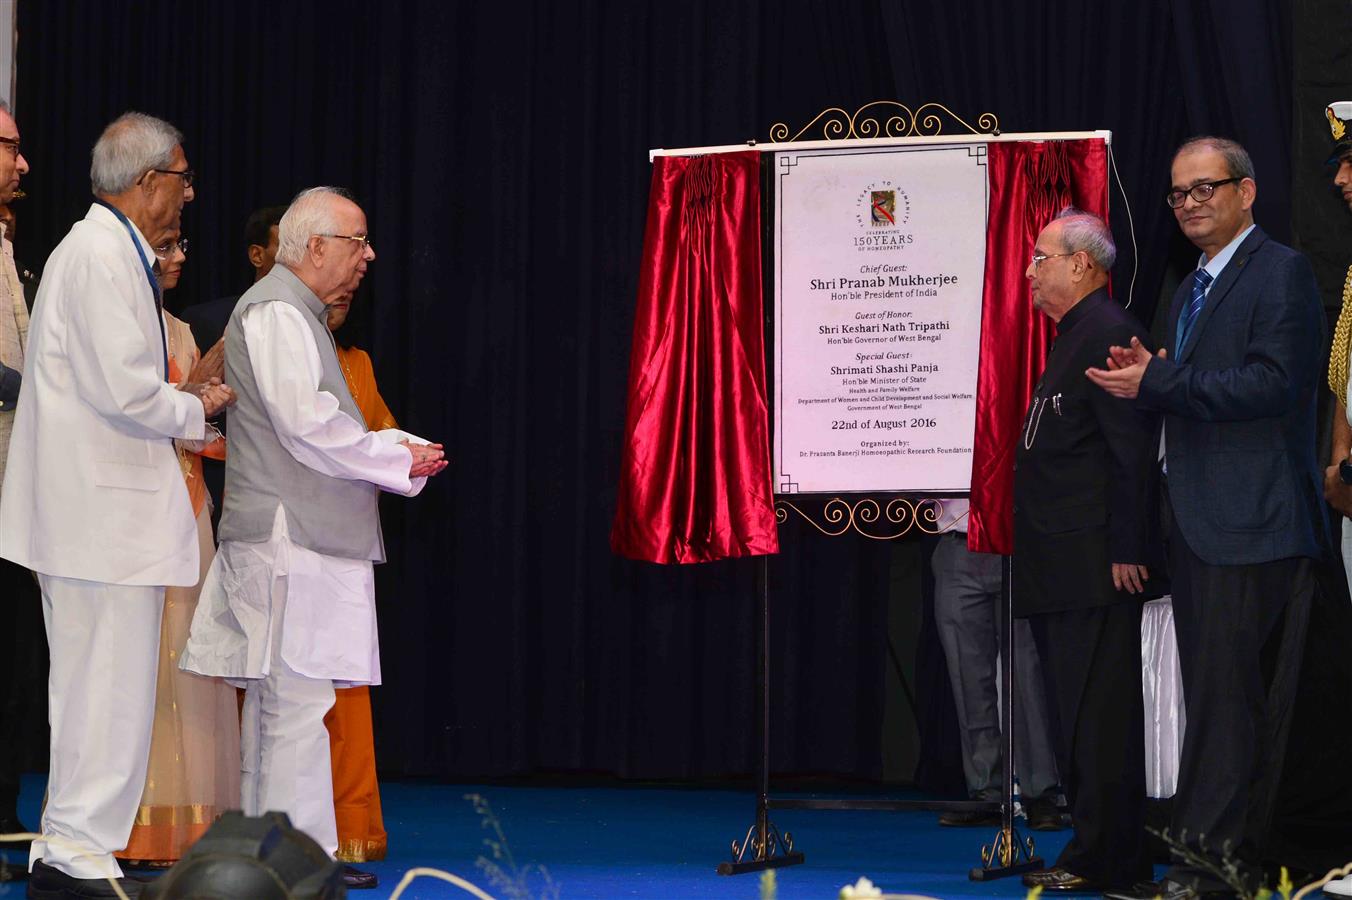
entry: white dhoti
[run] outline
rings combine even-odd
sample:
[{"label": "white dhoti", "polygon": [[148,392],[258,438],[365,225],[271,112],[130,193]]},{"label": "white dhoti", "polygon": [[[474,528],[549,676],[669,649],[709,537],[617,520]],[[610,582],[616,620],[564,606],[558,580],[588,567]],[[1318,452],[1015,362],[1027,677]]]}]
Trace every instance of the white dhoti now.
[{"label": "white dhoti", "polygon": [[247,690],[241,723],[241,807],[248,816],[279,810],[332,855],[337,853],[338,838],[333,801],[329,738],[323,719],[334,702],[334,685],[377,684],[380,679],[372,562],[319,555],[290,541],[284,512],[279,506],[270,540],[266,543],[222,542],[207,577],[180,665],[187,671],[224,677]]},{"label": "white dhoti", "polygon": [[29,864],[39,859],[75,878],[121,877],[122,872],[112,853],[125,848],[136,815],[145,782],[154,713],[160,631],[164,587],[114,585],[39,574],[50,657],[49,700],[51,747],[47,802],[40,827],[45,839],[33,841]]}]

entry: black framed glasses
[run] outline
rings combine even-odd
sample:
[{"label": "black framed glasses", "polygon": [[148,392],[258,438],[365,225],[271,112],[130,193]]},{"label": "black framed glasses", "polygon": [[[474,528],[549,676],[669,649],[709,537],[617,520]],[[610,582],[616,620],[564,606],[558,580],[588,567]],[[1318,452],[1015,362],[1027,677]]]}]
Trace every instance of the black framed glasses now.
[{"label": "black framed glasses", "polygon": [[186,256],[189,243],[188,238],[184,237],[175,242],[167,242],[161,246],[152,248],[156,258],[165,259],[172,255],[174,249],[176,248]]},{"label": "black framed glasses", "polygon": [[363,251],[368,248],[372,248],[372,243],[369,235],[349,235],[326,233],[315,235],[326,238],[342,239],[361,243]]},{"label": "black framed glasses", "polygon": [[16,158],[20,155],[20,140],[16,138],[12,138],[0,136],[0,144],[12,151],[12,155]]},{"label": "black framed glasses", "polygon": [[1199,183],[1186,190],[1172,190],[1166,196],[1166,203],[1170,208],[1175,209],[1182,207],[1186,197],[1190,196],[1197,203],[1204,203],[1210,200],[1219,186],[1242,181],[1242,177],[1232,177],[1219,180]]},{"label": "black framed glasses", "polygon": [[1034,252],[1031,258],[1030,263],[1034,270],[1037,270],[1041,262],[1049,259],[1072,256],[1079,251],[1072,251],[1067,253],[1045,254]]},{"label": "black framed glasses", "polygon": [[192,187],[195,177],[195,173],[193,169],[177,170],[153,168],[149,171],[165,174],[177,175],[183,179],[183,186],[185,190]]}]

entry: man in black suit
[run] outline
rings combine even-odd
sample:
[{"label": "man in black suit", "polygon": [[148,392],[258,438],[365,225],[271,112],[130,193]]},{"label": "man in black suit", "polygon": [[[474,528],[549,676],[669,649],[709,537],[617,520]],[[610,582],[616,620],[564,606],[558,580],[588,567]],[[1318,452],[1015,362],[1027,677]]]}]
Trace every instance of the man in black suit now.
[{"label": "man in black suit", "polygon": [[1151,873],[1144,841],[1145,786],[1140,645],[1141,594],[1146,583],[1146,511],[1152,459],[1153,419],[1129,401],[1109,397],[1085,380],[1086,369],[1103,361],[1109,347],[1145,335],[1139,323],[1108,296],[1107,284],[1116,253],[1109,229],[1100,218],[1071,209],[1054,219],[1038,236],[1028,270],[1034,306],[1058,324],[1058,334],[1030,405],[1016,455],[1014,495],[1014,614],[1028,618],[1041,657],[1057,738],[1058,760],[1071,806],[1074,834],[1052,868],[1024,876],[1024,883],[1051,892],[1082,892],[1133,884]]},{"label": "man in black suit", "polygon": [[[1187,715],[1172,830],[1200,850],[1199,837],[1214,855],[1229,843],[1238,859],[1256,859],[1270,823],[1273,791],[1254,787],[1272,781],[1283,737],[1268,696],[1272,654],[1288,602],[1307,606],[1315,585],[1313,562],[1324,550],[1322,480],[1314,455],[1316,400],[1325,319],[1311,265],[1303,255],[1270,239],[1253,221],[1252,208],[1257,191],[1252,162],[1243,147],[1228,139],[1201,137],[1186,142],[1174,157],[1168,201],[1184,234],[1203,252],[1196,269],[1180,286],[1170,311],[1167,345],[1154,357],[1138,342],[1112,348],[1108,367],[1088,373],[1109,394],[1164,413],[1165,500],[1170,507],[1170,562],[1175,622]],[[1184,898],[1225,889],[1221,882],[1200,869],[1178,863],[1161,883],[1118,895]]]}]

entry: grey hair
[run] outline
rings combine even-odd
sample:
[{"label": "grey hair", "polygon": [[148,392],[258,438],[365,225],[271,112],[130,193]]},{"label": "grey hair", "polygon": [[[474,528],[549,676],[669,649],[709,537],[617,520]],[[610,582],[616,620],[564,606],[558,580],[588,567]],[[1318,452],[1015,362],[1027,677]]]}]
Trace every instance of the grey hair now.
[{"label": "grey hair", "polygon": [[303,190],[296,195],[278,224],[278,248],[275,258],[277,262],[292,266],[300,265],[304,259],[310,236],[333,233],[338,226],[332,204],[326,201],[334,197],[353,201],[351,193],[340,187],[318,186]]},{"label": "grey hair", "polygon": [[1104,272],[1111,270],[1115,262],[1117,253],[1110,229],[1102,219],[1072,206],[1064,208],[1054,219],[1062,222],[1061,237],[1068,253],[1084,250]]},{"label": "grey hair", "polygon": [[126,191],[149,170],[168,167],[172,161],[174,148],[182,144],[183,134],[166,121],[138,112],[133,111],[122,114],[105,128],[93,148],[90,174],[92,191],[97,195],[115,195]]},{"label": "grey hair", "polygon": [[11,107],[9,103],[3,99],[0,99],[0,112],[8,114],[12,116],[13,115]]},{"label": "grey hair", "polygon": [[1174,156],[1175,159],[1184,152],[1206,147],[1220,153],[1225,162],[1228,177],[1244,179],[1256,180],[1254,167],[1250,156],[1243,146],[1231,139],[1205,135],[1190,138],[1179,147]]}]

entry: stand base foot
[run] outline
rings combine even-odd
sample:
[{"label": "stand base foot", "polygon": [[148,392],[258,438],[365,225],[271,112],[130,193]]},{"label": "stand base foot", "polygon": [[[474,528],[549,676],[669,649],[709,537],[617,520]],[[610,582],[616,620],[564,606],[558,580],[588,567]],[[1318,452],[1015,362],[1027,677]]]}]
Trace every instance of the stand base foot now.
[{"label": "stand base foot", "polygon": [[742,862],[730,862],[726,861],[719,864],[716,871],[720,875],[735,875],[801,864],[805,863],[805,855],[801,852],[796,851],[762,860],[750,860]]},{"label": "stand base foot", "polygon": [[757,822],[750,827],[742,841],[735,841],[731,843],[732,859],[719,864],[716,871],[720,875],[733,875],[802,864],[805,858],[803,852],[794,850],[791,833],[785,832],[781,835],[774,823],[769,821],[766,813],[765,798],[763,794],[758,809]]},{"label": "stand base foot", "polygon": [[1012,819],[1006,816],[1003,826],[997,833],[992,844],[982,847],[981,856],[983,866],[969,870],[969,878],[974,881],[988,881],[1043,869],[1045,865],[1042,859],[1035,855],[1034,841],[1030,838],[1025,838],[1013,824]]},{"label": "stand base foot", "polygon": [[1028,861],[1008,866],[989,868],[974,868],[969,871],[969,879],[973,881],[992,881],[998,879],[1040,870],[1046,868],[1044,861],[1036,857]]}]

